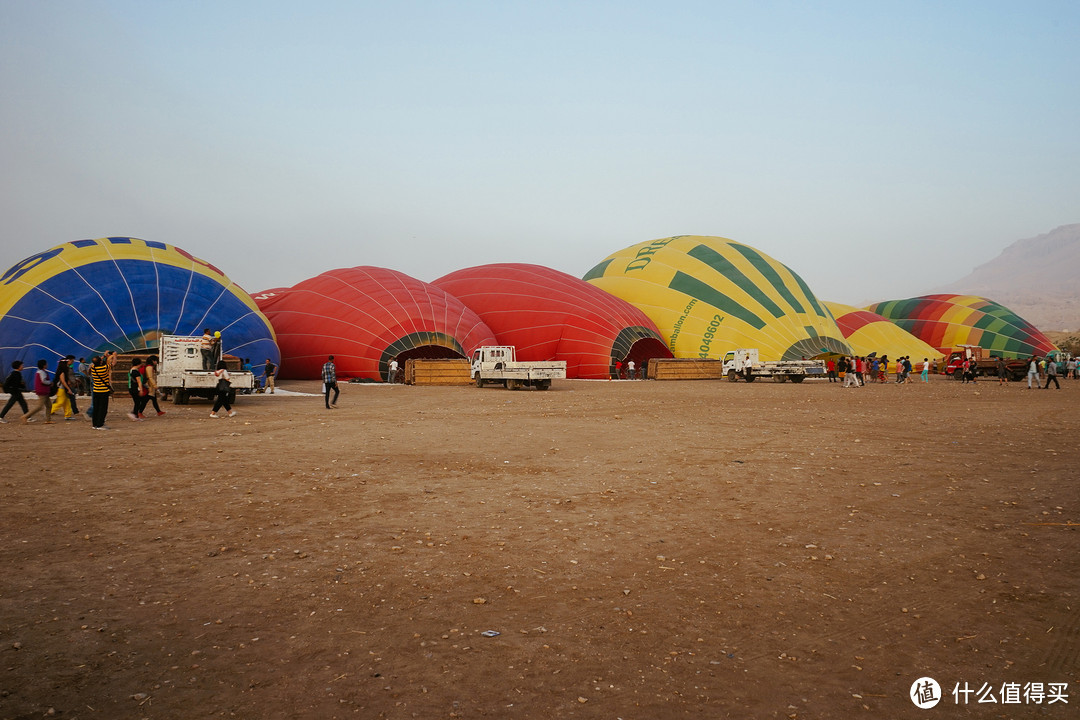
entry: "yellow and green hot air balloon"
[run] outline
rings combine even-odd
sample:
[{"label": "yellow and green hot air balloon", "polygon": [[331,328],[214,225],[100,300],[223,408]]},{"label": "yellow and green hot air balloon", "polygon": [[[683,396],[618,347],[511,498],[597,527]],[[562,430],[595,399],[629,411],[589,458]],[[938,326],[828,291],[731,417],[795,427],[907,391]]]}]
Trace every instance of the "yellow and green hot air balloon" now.
[{"label": "yellow and green hot air balloon", "polygon": [[901,327],[882,316],[875,313],[839,303],[825,302],[826,306],[836,319],[837,325],[857,356],[867,356],[873,353],[893,359],[908,356],[916,366],[925,358],[936,361],[942,358],[942,353]]},{"label": "yellow and green hot air balloon", "polygon": [[641,243],[614,253],[587,273],[584,279],[640,308],[659,328],[675,357],[721,359],[726,351],[738,348],[758,348],[761,360],[792,360],[828,354],[851,354],[851,350],[827,308],[814,295],[803,280],[788,267],[753,248],[721,237],[695,236],[676,236]]}]

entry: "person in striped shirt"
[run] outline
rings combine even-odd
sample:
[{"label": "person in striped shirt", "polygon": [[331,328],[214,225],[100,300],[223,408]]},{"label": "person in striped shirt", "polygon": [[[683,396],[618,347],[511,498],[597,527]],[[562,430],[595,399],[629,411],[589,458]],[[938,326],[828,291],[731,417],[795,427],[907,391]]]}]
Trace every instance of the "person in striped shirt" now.
[{"label": "person in striped shirt", "polygon": [[111,388],[110,368],[105,360],[99,356],[95,356],[92,361],[90,372],[92,384],[92,427],[96,430],[108,430],[105,421],[107,415]]}]

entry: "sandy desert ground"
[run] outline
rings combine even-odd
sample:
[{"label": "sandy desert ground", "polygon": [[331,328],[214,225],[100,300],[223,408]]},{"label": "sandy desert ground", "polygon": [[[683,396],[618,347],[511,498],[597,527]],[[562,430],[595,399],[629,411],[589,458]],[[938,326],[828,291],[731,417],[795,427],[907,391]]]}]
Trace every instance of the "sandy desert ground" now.
[{"label": "sandy desert ground", "polygon": [[[969,386],[936,378],[930,383],[843,390],[827,383],[559,382],[548,392],[511,392],[498,388],[343,385],[338,410],[326,411],[317,395],[242,396],[235,419],[209,420],[207,405],[167,406],[166,416],[130,423],[115,402],[108,433],[91,431],[86,421],[0,426],[2,527],[0,598],[0,718],[735,718],[1074,718],[1080,701],[1080,380],[1044,392],[985,381]],[[944,697],[936,708],[922,711],[908,698],[914,681],[934,677]],[[1068,704],[1003,695],[1065,682]],[[955,702],[956,687],[992,690],[997,703]],[[289,391],[316,392],[317,383],[283,383]]]}]

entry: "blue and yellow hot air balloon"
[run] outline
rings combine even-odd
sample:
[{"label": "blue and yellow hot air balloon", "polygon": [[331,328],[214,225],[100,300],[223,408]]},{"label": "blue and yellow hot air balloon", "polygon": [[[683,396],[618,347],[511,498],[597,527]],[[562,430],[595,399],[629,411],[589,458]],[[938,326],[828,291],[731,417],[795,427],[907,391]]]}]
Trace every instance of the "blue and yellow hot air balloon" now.
[{"label": "blue and yellow hot air balloon", "polygon": [[792,360],[830,354],[851,354],[850,348],[827,309],[793,270],[751,247],[721,237],[677,236],[638,244],[616,252],[588,272],[584,279],[640,308],[657,325],[675,357],[721,359],[726,351],[738,348],[757,348],[762,360]]},{"label": "blue and yellow hot air balloon", "polygon": [[201,335],[205,327],[222,333],[222,352],[242,357],[278,360],[279,356],[272,328],[249,295],[214,266],[172,245],[127,237],[112,237],[68,242],[20,261],[0,276],[0,367],[8,367],[16,359],[32,366],[40,359],[54,360],[69,354],[88,357],[111,350],[123,353],[156,348],[161,334]]}]

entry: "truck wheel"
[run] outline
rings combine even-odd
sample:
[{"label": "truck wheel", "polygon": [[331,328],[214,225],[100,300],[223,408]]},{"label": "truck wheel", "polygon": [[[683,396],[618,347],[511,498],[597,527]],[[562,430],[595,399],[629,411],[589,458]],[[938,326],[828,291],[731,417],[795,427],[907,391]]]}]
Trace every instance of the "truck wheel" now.
[{"label": "truck wheel", "polygon": [[551,385],[551,379],[545,379],[538,382],[537,387],[541,390],[548,390]]},{"label": "truck wheel", "polygon": [[788,376],[783,374],[779,374],[774,376],[774,381],[782,383],[787,382],[788,378]]},{"label": "truck wheel", "polygon": [[791,375],[790,378],[791,382],[796,383],[802,383],[805,378],[805,376],[797,375]]},{"label": "truck wheel", "polygon": [[751,374],[752,375],[746,376],[745,377],[745,381],[748,383],[753,383],[757,376],[755,376]]},{"label": "truck wheel", "polygon": [[732,383],[736,382],[737,378],[737,372],[733,369],[729,369],[727,376],[727,380]]},{"label": "truck wheel", "polygon": [[235,389],[231,389],[227,395],[227,399],[230,406],[235,403],[236,395],[237,393]]},{"label": "truck wheel", "polygon": [[176,405],[184,405],[188,404],[188,393],[186,389],[178,388],[172,393],[172,402]]},{"label": "truck wheel", "polygon": [[953,373],[953,379],[959,381],[963,379],[963,373],[962,369],[956,369]]},{"label": "truck wheel", "polygon": [[479,388],[483,388],[485,383],[485,382],[480,375],[477,375],[475,379],[476,386]]}]

